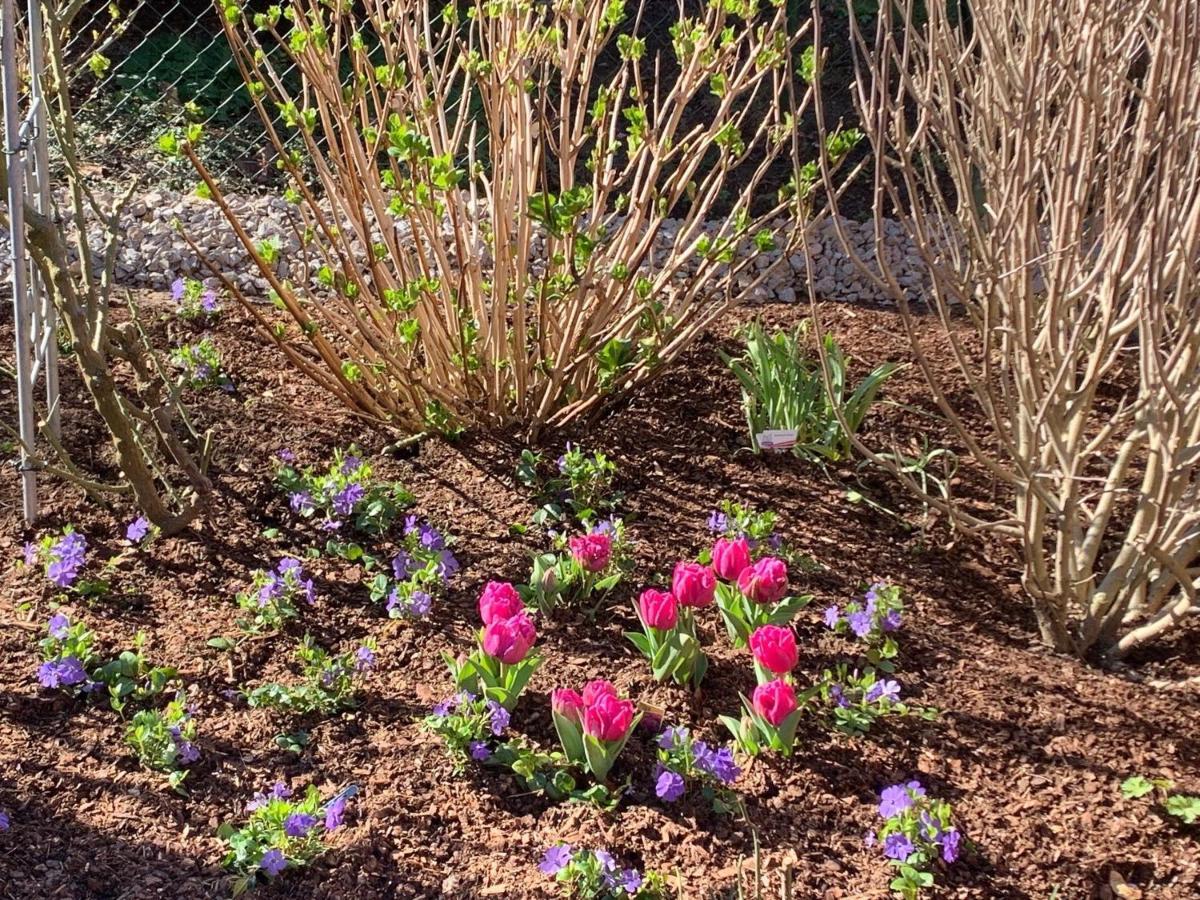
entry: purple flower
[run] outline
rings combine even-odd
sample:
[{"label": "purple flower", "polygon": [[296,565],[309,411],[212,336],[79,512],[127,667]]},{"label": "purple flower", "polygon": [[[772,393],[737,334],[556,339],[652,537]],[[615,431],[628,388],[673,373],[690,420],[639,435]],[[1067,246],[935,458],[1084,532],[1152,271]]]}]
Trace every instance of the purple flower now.
[{"label": "purple flower", "polygon": [[955,862],[959,856],[960,848],[961,833],[955,828],[950,828],[943,833],[941,837],[941,852],[942,858],[946,863],[950,864]]},{"label": "purple flower", "polygon": [[67,532],[51,549],[52,562],[47,568],[47,575],[53,583],[62,588],[70,587],[77,577],[79,568],[84,564],[86,556],[86,540],[76,532]]},{"label": "purple flower", "polygon": [[296,463],[297,457],[292,450],[285,448],[278,450],[276,455],[281,461],[290,465]]},{"label": "purple flower", "polygon": [[426,524],[421,524],[419,531],[419,539],[420,543],[425,549],[433,551],[439,551],[444,549],[445,544],[443,536],[434,528]]},{"label": "purple flower", "polygon": [[339,828],[343,824],[346,801],[345,797],[339,796],[328,805],[325,812],[325,829],[331,831]]},{"label": "purple flower", "polygon": [[310,493],[306,491],[299,491],[291,494],[289,498],[289,504],[292,511],[298,514],[303,515],[311,513],[315,507]]},{"label": "purple flower", "polygon": [[866,698],[867,702],[883,702],[894,703],[899,701],[900,695],[900,686],[898,682],[893,680],[884,679],[873,684],[866,694]]},{"label": "purple flower", "polygon": [[680,746],[686,742],[688,735],[688,728],[681,726],[675,727],[667,726],[660,735],[658,739],[658,746],[665,750],[672,750]]},{"label": "purple flower", "polygon": [[901,627],[902,619],[901,611],[893,610],[887,613],[882,621],[882,630],[885,632],[895,632]]},{"label": "purple flower", "polygon": [[740,777],[741,769],[735,763],[732,749],[728,747],[721,747],[715,754],[712,765],[712,774],[725,785],[730,785]]},{"label": "purple flower", "polygon": [[65,658],[44,662],[38,669],[38,679],[44,687],[53,689],[76,685],[87,680],[86,672],[80,660],[75,657],[63,657]]},{"label": "purple flower", "polygon": [[431,714],[436,717],[442,718],[448,715],[454,705],[454,698],[448,698],[436,704],[432,709]]},{"label": "purple flower", "polygon": [[470,757],[476,761],[485,761],[490,755],[490,751],[485,741],[470,741],[469,747]]},{"label": "purple flower", "polygon": [[727,517],[721,511],[713,511],[708,519],[707,526],[710,531],[715,533],[722,534],[726,532],[727,526]]},{"label": "purple flower", "polygon": [[695,764],[697,768],[706,773],[711,773],[715,760],[715,752],[704,740],[695,740],[692,745],[692,751]]},{"label": "purple flower", "polygon": [[437,573],[445,583],[460,571],[461,566],[451,551],[443,548],[438,562],[435,567]]},{"label": "purple flower", "polygon": [[140,543],[146,536],[149,532],[151,523],[147,517],[143,516],[139,516],[128,525],[125,533],[126,539],[133,543]]},{"label": "purple flower", "polygon": [[360,673],[364,673],[371,670],[376,664],[376,655],[369,646],[362,646],[356,652],[355,670]]},{"label": "purple flower", "polygon": [[904,861],[916,850],[912,842],[906,835],[899,833],[894,833],[889,835],[884,839],[883,846],[884,853],[888,858],[899,861]]},{"label": "purple flower", "polygon": [[268,792],[256,792],[253,799],[246,806],[246,812],[252,812],[269,804],[272,800],[285,799],[292,796],[292,792],[282,781],[277,781]]},{"label": "purple flower", "polygon": [[23,549],[24,561],[27,566],[35,565],[38,559],[39,549],[37,544],[33,542],[25,542]]},{"label": "purple flower", "polygon": [[406,536],[418,531],[418,517],[414,514],[410,514],[405,517],[403,532]]},{"label": "purple flower", "polygon": [[62,613],[57,613],[48,621],[48,632],[51,637],[59,641],[63,640],[67,637],[70,623],[68,617]]},{"label": "purple flower", "polygon": [[849,701],[846,697],[843,689],[840,684],[833,684],[830,688],[830,697],[839,708],[847,708],[851,705]]},{"label": "purple flower", "polygon": [[657,778],[655,790],[656,796],[665,802],[672,803],[678,801],[684,794],[686,790],[686,785],[682,776],[672,770],[663,768]]},{"label": "purple flower", "polygon": [[630,896],[634,896],[639,891],[643,881],[642,876],[636,869],[627,869],[622,872],[618,881],[619,886]]},{"label": "purple flower", "polygon": [[342,475],[349,475],[358,469],[362,464],[362,459],[354,455],[347,455],[344,459],[340,470]]},{"label": "purple flower", "polygon": [[865,610],[861,610],[847,615],[847,621],[852,632],[859,638],[866,638],[870,633],[873,626],[873,614]]},{"label": "purple flower", "polygon": [[342,522],[334,519],[326,519],[321,522],[321,528],[326,531],[330,532],[339,530],[342,526]]},{"label": "purple flower", "polygon": [[185,280],[182,278],[178,278],[171,284],[171,296],[173,301],[177,303],[182,301],[185,295],[187,287]]},{"label": "purple flower", "polygon": [[185,765],[189,765],[197,761],[200,756],[199,750],[194,743],[184,740],[177,741],[177,750],[181,763]]},{"label": "purple flower", "polygon": [[864,837],[864,843],[866,847],[873,848],[877,842],[877,838],[875,832],[869,830]]},{"label": "purple flower", "polygon": [[318,822],[318,818],[314,815],[303,813],[293,813],[286,818],[284,825],[284,830],[286,835],[293,838],[304,838],[308,833]]},{"label": "purple flower", "polygon": [[593,855],[600,865],[603,872],[608,873],[615,871],[616,867],[616,862],[610,853],[603,849],[595,850]]},{"label": "purple flower", "polygon": [[501,736],[510,724],[510,713],[504,707],[494,700],[488,700],[487,704],[491,725],[491,730],[494,736]]},{"label": "purple flower", "polygon": [[301,561],[293,557],[286,557],[277,564],[277,570],[280,575],[285,575],[291,572],[295,572],[297,577],[301,577],[303,573]]},{"label": "purple flower", "polygon": [[352,514],[356,505],[365,497],[365,489],[357,483],[350,483],[341,491],[334,495],[332,504],[334,510],[338,515],[347,516]]},{"label": "purple flower", "polygon": [[0,832],[8,831],[10,827],[10,820],[8,814],[0,810]]},{"label": "purple flower", "polygon": [[553,846],[546,850],[538,869],[543,875],[551,876],[555,875],[571,863],[571,846],[565,844]]},{"label": "purple flower", "polygon": [[279,849],[271,849],[264,854],[259,863],[260,869],[270,877],[278,876],[287,866],[287,859]]},{"label": "purple flower", "polygon": [[773,551],[778,551],[781,547],[783,542],[781,536],[773,533],[766,538],[766,542],[769,548]]},{"label": "purple flower", "polygon": [[827,627],[831,629],[835,628],[840,620],[840,610],[838,606],[834,605],[825,609],[824,614],[824,621]]},{"label": "purple flower", "polygon": [[612,537],[616,537],[617,527],[616,522],[611,518],[603,519],[591,529],[590,534],[603,534]]},{"label": "purple flower", "polygon": [[413,568],[412,560],[408,553],[401,549],[392,559],[392,565],[393,575],[395,579],[400,580],[407,578],[410,573],[410,568]]},{"label": "purple flower", "polygon": [[920,796],[925,796],[925,790],[918,781],[913,780],[905,784],[899,784],[887,787],[880,793],[881,801],[878,808],[880,816],[886,819],[902,813],[913,805],[913,795]]},{"label": "purple flower", "polygon": [[217,297],[215,291],[209,289],[202,294],[200,300],[201,309],[207,314],[211,314],[217,312]]}]

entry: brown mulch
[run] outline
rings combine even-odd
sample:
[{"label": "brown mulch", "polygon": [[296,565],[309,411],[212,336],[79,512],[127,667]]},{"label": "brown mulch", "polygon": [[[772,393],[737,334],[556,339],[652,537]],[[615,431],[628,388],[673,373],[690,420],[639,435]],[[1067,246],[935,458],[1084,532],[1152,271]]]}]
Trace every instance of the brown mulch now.
[{"label": "brown mulch", "polygon": [[[934,897],[1105,897],[1113,872],[1156,899],[1200,895],[1199,834],[1159,814],[1151,802],[1123,800],[1117,786],[1129,774],[1172,777],[1181,790],[1200,791],[1196,725],[1200,702],[1195,628],[1117,671],[1103,671],[1040,649],[1009,548],[986,542],[953,542],[940,525],[915,530],[921,512],[879,475],[848,468],[826,471],[789,456],[757,457],[747,451],[738,391],[714,350],[729,343],[736,320],[704,338],[660,379],[598,421],[544,442],[552,458],[568,437],[615,454],[639,567],[595,624],[569,610],[540,626],[544,662],[513,717],[515,729],[548,746],[554,741],[546,697],[552,688],[603,676],[709,739],[724,740],[716,715],[733,712],[754,678],[745,654],[730,651],[709,620],[711,667],[699,702],[682,689],[656,684],[621,632],[632,624],[631,596],[704,546],[707,513],[727,497],[778,511],[784,538],[824,567],[814,574],[794,573],[794,587],[817,598],[799,617],[802,683],[851,649],[822,628],[819,611],[881,578],[904,584],[910,608],[901,642],[900,679],[913,701],[940,709],[937,721],[889,720],[857,740],[807,725],[794,759],[762,757],[749,764],[742,782],[749,820],[716,817],[699,798],[666,808],[652,795],[652,734],[636,734],[616,773],[633,784],[616,813],[524,795],[513,780],[484,769],[456,778],[438,742],[418,721],[450,689],[439,652],[468,649],[476,623],[475,598],[484,580],[524,578],[539,538],[510,536],[510,523],[526,521],[535,508],[513,478],[520,441],[492,435],[423,443],[408,459],[379,458],[380,474],[401,479],[418,497],[417,510],[454,536],[464,573],[427,624],[391,621],[368,600],[359,569],[337,560],[312,560],[321,599],[288,634],[252,641],[233,655],[206,646],[212,636],[237,634],[232,598],[253,571],[312,544],[313,534],[296,527],[271,479],[272,456],[284,446],[314,464],[354,440],[375,454],[387,443],[289,371],[253,336],[245,316],[227,312],[216,334],[239,388],[237,394],[196,397],[199,419],[217,430],[216,496],[210,515],[191,532],[121,558],[108,597],[70,605],[110,650],[125,648],[140,629],[153,661],[178,666],[196,701],[202,753],[182,798],[130,758],[117,713],[39,688],[34,676],[51,594],[44,580],[16,565],[24,539],[14,469],[0,476],[0,556],[11,562],[0,577],[0,799],[13,824],[0,838],[0,898],[208,898],[228,894],[217,825],[238,818],[250,796],[279,779],[331,791],[353,782],[363,789],[324,858],[259,890],[260,897],[453,898],[558,896],[536,867],[544,848],[558,842],[611,848],[626,863],[670,873],[685,898],[734,897],[738,866],[759,842],[767,871],[793,868],[796,898],[886,898],[890,869],[864,842],[882,786],[914,777],[952,804],[970,843],[959,863],[941,874]],[[288,673],[294,639],[308,630],[326,645],[346,647],[367,636],[378,638],[380,664],[355,712],[301,722],[312,740],[299,755],[280,749],[273,738],[297,724],[245,705],[235,691]],[[108,511],[45,478],[43,531],[72,523],[88,536],[94,561],[117,555],[130,508]],[[888,311],[825,306],[821,313],[862,370],[905,355],[897,317]],[[872,440],[908,442],[926,428],[933,444],[950,440],[915,410],[933,408],[912,368],[898,376],[868,423]],[[64,377],[66,440],[86,462],[108,466],[102,437],[69,370]],[[994,502],[988,485],[965,468],[959,489],[983,509]],[[807,308],[768,308],[772,324],[791,325]],[[846,500],[851,485],[897,515]],[[0,389],[0,413],[12,421],[11,381]]]}]

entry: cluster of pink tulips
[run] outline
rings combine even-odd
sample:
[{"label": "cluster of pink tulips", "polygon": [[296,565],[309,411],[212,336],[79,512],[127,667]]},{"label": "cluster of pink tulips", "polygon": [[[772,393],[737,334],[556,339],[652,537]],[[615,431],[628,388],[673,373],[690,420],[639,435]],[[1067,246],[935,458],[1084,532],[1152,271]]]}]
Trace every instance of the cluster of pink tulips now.
[{"label": "cluster of pink tulips", "polygon": [[554,725],[567,758],[589,771],[600,781],[604,781],[641,717],[631,700],[620,698],[616,688],[608,681],[598,680],[588,684],[581,693],[568,689],[557,689],[552,693],[551,702]]},{"label": "cluster of pink tulips", "polygon": [[478,639],[480,646],[468,656],[455,660],[447,654],[443,654],[458,688],[495,701],[511,712],[541,659],[531,652],[537,637],[537,631],[516,588],[505,582],[488,582],[481,595],[478,607],[483,626]]},{"label": "cluster of pink tulips", "polygon": [[716,590],[716,601],[730,637],[736,647],[745,646],[754,630],[765,625],[785,625],[793,619],[796,613],[811,601],[811,596],[788,596],[788,573],[786,564],[780,559],[768,556],[752,561],[749,541],[745,537],[717,539],[711,553],[713,570],[720,580]]}]

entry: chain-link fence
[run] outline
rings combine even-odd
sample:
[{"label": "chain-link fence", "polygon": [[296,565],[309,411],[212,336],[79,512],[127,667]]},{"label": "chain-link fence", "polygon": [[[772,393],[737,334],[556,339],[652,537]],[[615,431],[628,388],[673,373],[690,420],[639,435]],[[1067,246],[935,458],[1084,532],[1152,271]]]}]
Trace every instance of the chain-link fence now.
[{"label": "chain-link fence", "polygon": [[103,175],[119,178],[139,173],[154,183],[178,188],[196,181],[190,167],[164,157],[155,150],[156,137],[169,127],[192,122],[204,124],[206,138],[201,148],[210,168],[221,177],[246,184],[270,182],[273,170],[266,135],[226,41],[216,6],[207,0],[83,0],[65,49],[72,63],[72,89],[81,131],[88,141],[90,162],[103,168]]}]

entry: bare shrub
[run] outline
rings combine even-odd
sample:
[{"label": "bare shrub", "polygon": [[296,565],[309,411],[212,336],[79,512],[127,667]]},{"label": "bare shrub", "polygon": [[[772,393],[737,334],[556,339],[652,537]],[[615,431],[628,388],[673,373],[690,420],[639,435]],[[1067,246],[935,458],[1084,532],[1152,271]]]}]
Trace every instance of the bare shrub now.
[{"label": "bare shrub", "polygon": [[980,0],[947,4],[904,1],[883,6],[873,40],[855,30],[860,115],[874,151],[877,246],[881,245],[885,215],[898,215],[930,273],[928,304],[941,322],[978,417],[949,399],[950,384],[930,364],[917,333],[919,315],[882,257],[880,270],[859,255],[857,264],[895,297],[933,397],[972,455],[1014,497],[1009,516],[985,521],[937,496],[924,498],[968,530],[995,529],[1020,541],[1025,582],[1044,642],[1060,650],[1117,657],[1166,631],[1196,609],[1200,544],[1200,281],[1200,3],[1171,0]]}]

